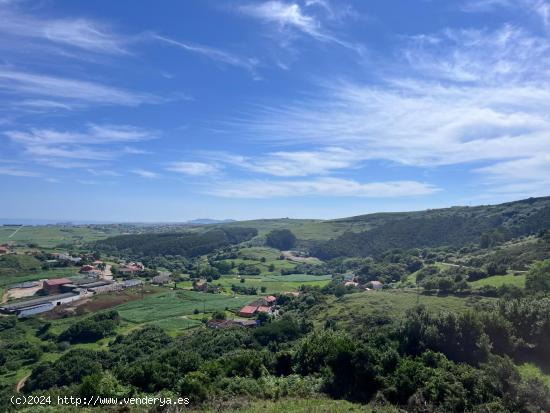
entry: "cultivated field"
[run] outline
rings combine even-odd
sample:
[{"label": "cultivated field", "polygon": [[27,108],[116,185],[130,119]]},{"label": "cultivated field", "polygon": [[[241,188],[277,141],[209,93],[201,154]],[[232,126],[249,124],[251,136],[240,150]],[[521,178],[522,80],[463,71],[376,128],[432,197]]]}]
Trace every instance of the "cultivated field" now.
[{"label": "cultivated field", "polygon": [[217,311],[224,311],[228,309],[238,309],[258,298],[258,296],[232,296],[220,294],[211,294],[189,291],[177,290],[146,297],[142,300],[129,302],[116,307],[122,320],[136,324],[154,324],[170,330],[187,328],[201,323],[194,316],[195,311],[210,313]]}]

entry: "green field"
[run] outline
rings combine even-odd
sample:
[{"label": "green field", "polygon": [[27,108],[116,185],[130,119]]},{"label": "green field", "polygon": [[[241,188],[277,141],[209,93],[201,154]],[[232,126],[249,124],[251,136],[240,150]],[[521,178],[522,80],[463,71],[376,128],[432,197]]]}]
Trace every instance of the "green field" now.
[{"label": "green field", "polygon": [[297,290],[301,285],[312,286],[323,286],[329,283],[331,279],[330,275],[319,276],[303,274],[293,274],[284,276],[269,275],[265,276],[241,276],[246,280],[242,284],[239,277],[235,276],[223,276],[213,282],[214,285],[220,285],[228,291],[232,285],[257,288],[259,293],[261,287],[266,287],[266,294],[272,294],[293,291]]},{"label": "green field", "polygon": [[142,300],[134,301],[120,305],[116,309],[124,321],[136,324],[152,324],[159,325],[169,330],[182,329],[194,326],[200,323],[193,315],[194,311],[210,313],[217,311],[223,311],[227,309],[238,309],[258,298],[258,296],[238,296],[234,297],[223,294],[210,294],[191,291],[177,290],[147,297]]},{"label": "green field", "polygon": [[35,272],[31,272],[20,275],[6,276],[0,277],[0,286],[4,286],[3,287],[27,281],[34,281],[42,279],[60,278],[67,277],[72,277],[79,276],[79,267],[68,267],[64,268],[57,268],[49,270],[43,270]]},{"label": "green field", "polygon": [[32,243],[37,244],[42,247],[54,247],[60,244],[80,244],[97,240],[102,239],[110,235],[93,228],[82,226],[75,227],[53,226],[25,226],[20,229],[14,234],[18,227],[10,226],[0,226],[0,244],[11,242],[13,243],[24,244]]},{"label": "green field", "polygon": [[478,280],[470,283],[473,288],[480,288],[484,286],[488,286],[499,287],[506,284],[516,286],[521,288],[525,288],[526,275],[524,274],[518,275],[509,274],[505,275],[497,275]]},{"label": "green field", "polygon": [[413,308],[418,304],[426,306],[429,310],[434,312],[443,311],[455,312],[464,311],[472,307],[476,301],[480,301],[491,300],[484,298],[462,298],[454,296],[443,296],[417,295],[415,291],[393,290],[387,291],[375,291],[355,293],[346,295],[339,299],[336,298],[329,300],[326,307],[316,315],[316,320],[321,323],[328,318],[332,318],[347,323],[360,320],[371,315],[381,315],[399,319],[405,315],[406,311]]}]

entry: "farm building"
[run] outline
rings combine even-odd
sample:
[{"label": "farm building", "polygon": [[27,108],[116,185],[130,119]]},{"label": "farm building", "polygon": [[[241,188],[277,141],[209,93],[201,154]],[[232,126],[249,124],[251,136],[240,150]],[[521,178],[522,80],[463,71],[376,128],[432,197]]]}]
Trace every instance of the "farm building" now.
[{"label": "farm building", "polygon": [[62,287],[63,286],[67,284],[71,284],[72,282],[70,279],[66,278],[59,278],[57,279],[53,279],[45,280],[43,284],[43,289],[49,293],[50,294],[60,293]]},{"label": "farm building", "polygon": [[138,263],[132,262],[121,267],[117,270],[123,275],[130,275],[138,273],[144,270],[144,267],[142,263],[136,262]]},{"label": "farm building", "polygon": [[88,273],[95,270],[95,267],[91,265],[83,265],[80,270],[80,273]]},{"label": "farm building", "polygon": [[166,284],[172,281],[170,276],[165,274],[161,274],[152,278],[152,283],[160,285]]},{"label": "farm building", "polygon": [[257,306],[248,305],[246,306],[245,306],[239,310],[238,315],[242,317],[251,317],[255,315],[257,311]]},{"label": "farm building", "polygon": [[107,284],[99,285],[97,286],[88,288],[88,291],[90,291],[96,294],[104,293],[109,292],[115,291],[119,291],[123,289],[123,285],[120,283],[111,283]]},{"label": "farm building", "polygon": [[15,314],[19,317],[26,317],[26,316],[40,313],[52,310],[54,307],[77,300],[82,297],[78,294],[72,293],[66,293],[55,295],[42,297],[10,304],[4,304],[0,306],[0,311],[4,313]]},{"label": "farm building", "polygon": [[73,257],[70,255],[66,253],[52,253],[51,255],[55,258],[59,260],[70,261],[74,263],[77,263],[81,261],[81,257]]},{"label": "farm building", "polygon": [[9,248],[5,245],[1,245],[0,248],[0,255],[6,254],[10,252]]},{"label": "farm building", "polygon": [[123,287],[122,283],[115,283],[108,281],[94,281],[87,283],[78,285],[78,288],[83,289],[96,294],[114,291],[120,291]]},{"label": "farm building", "polygon": [[274,305],[276,303],[277,299],[275,296],[270,295],[270,296],[265,297],[265,299],[269,305]]},{"label": "farm building", "polygon": [[143,284],[143,281],[139,279],[129,279],[122,282],[123,288],[129,288]]},{"label": "farm building", "polygon": [[194,283],[193,284],[193,290],[196,291],[205,291],[208,289],[208,285],[206,281],[198,281]]},{"label": "farm building", "polygon": [[367,285],[369,288],[377,290],[382,288],[383,286],[383,284],[379,281],[370,281]]}]

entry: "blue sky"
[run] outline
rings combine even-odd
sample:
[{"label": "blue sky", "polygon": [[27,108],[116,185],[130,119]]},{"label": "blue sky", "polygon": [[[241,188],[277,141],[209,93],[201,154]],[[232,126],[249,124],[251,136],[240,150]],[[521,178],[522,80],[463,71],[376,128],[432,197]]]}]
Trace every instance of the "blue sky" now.
[{"label": "blue sky", "polygon": [[550,180],[550,2],[542,0],[385,1],[184,1],[94,2],[0,0],[0,218],[114,221],[182,221],[201,217],[242,219],[276,217],[332,218],[379,211],[396,211],[497,202],[549,194]]}]

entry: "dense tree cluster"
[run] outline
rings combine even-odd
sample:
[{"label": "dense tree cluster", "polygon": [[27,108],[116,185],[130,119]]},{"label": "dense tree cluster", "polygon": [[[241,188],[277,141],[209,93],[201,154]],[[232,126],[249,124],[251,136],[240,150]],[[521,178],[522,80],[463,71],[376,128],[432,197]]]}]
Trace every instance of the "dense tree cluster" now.
[{"label": "dense tree cluster", "polygon": [[[322,259],[331,259],[337,257],[364,256],[378,256],[393,248],[416,248],[446,246],[444,245],[459,247],[478,242],[485,248],[500,244],[507,240],[527,235],[533,235],[550,228],[550,206],[548,206],[548,198],[539,198],[532,205],[524,201],[508,204],[502,204],[497,206],[469,208],[465,207],[409,213],[391,214],[376,214],[363,218],[373,221],[373,228],[362,232],[348,232],[332,240],[318,243],[311,248],[312,254]],[[361,216],[349,220],[362,220]]]},{"label": "dense tree cluster", "polygon": [[246,241],[257,235],[257,230],[253,228],[229,227],[209,230],[205,232],[165,233],[150,233],[115,236],[96,242],[93,247],[101,252],[114,255],[122,255],[135,258],[163,256],[170,255],[191,258],[210,253],[216,249]]},{"label": "dense tree cluster", "polygon": [[267,234],[266,239],[266,245],[281,250],[289,250],[295,247],[296,242],[296,238],[294,234],[290,230],[286,229],[277,229],[279,230],[274,230]]},{"label": "dense tree cluster", "polygon": [[98,340],[114,333],[119,323],[119,317],[117,311],[111,309],[111,311],[95,314],[77,323],[71,325],[59,335],[59,341],[64,341],[72,343],[77,343],[94,342]]}]

